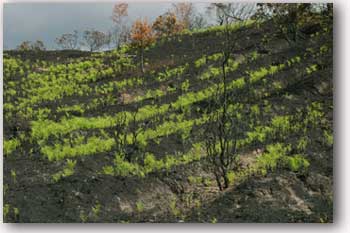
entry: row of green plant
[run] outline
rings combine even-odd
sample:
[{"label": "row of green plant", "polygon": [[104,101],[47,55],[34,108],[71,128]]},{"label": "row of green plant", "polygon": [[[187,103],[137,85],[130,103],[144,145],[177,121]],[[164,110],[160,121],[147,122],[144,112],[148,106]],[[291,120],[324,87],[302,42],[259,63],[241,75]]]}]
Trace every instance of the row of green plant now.
[{"label": "row of green plant", "polygon": [[[154,139],[171,134],[175,132],[182,132],[183,135],[188,135],[189,132],[194,124],[204,124],[206,115],[204,115],[203,118],[188,121],[178,122],[166,122],[161,125],[154,130],[152,129],[147,129],[142,133],[138,135],[137,140],[140,145],[145,146],[147,145],[147,140]],[[244,144],[248,144],[254,141],[254,140],[263,141],[267,134],[271,132],[271,128],[268,127],[261,129],[258,126],[253,133],[248,132],[248,138],[244,141],[239,141],[238,145]],[[285,125],[284,128],[278,127],[278,131],[283,132],[285,128],[289,126],[285,123],[289,121],[283,121],[283,116],[278,118],[274,118],[272,126],[281,126]],[[98,123],[92,121],[82,124],[90,128],[97,125],[103,127],[104,124],[109,125],[113,119],[111,118],[106,121],[102,121]],[[46,150],[43,151],[43,153],[49,156],[50,152],[50,147],[45,147]],[[63,158],[70,155],[65,152],[60,154],[57,158]],[[127,142],[131,144],[133,135],[129,134],[127,137]],[[141,117],[137,120],[147,117],[147,114],[140,114]],[[168,107],[166,104],[163,111],[166,111]],[[130,115],[125,119],[130,119],[133,117]],[[79,127],[79,123],[74,123],[74,125]],[[114,123],[119,120],[115,119]],[[69,125],[65,129],[69,129]],[[57,154],[59,152],[56,150]],[[87,154],[86,152],[82,154]],[[288,120],[288,117],[285,118]]]},{"label": "row of green plant", "polygon": [[[104,139],[101,139],[94,136],[87,138],[83,136],[76,136],[72,135],[63,139],[63,144],[57,143],[53,146],[45,146],[45,141],[38,141],[42,148],[40,152],[50,160],[60,160],[69,157],[73,157],[83,155],[90,155],[99,152],[105,152],[111,150],[116,143],[114,139],[113,140],[114,135],[109,135],[105,132],[101,131]],[[204,114],[200,117],[195,119],[185,120],[179,117],[178,121],[166,121],[154,128],[142,129],[137,129],[139,132],[135,138],[133,131],[125,135],[127,144],[136,144],[142,147],[146,147],[149,140],[165,137],[175,133],[180,133],[184,140],[186,139],[195,125],[199,126],[205,123],[209,119],[209,115],[215,113]],[[123,124],[127,124],[128,119],[133,119],[133,116],[126,117],[126,115],[120,115],[118,119],[116,118],[100,121],[90,121],[83,123],[84,126],[95,127],[97,123],[102,129],[104,124],[110,124],[110,121],[114,121],[115,124],[124,120]],[[236,108],[230,108],[232,112]],[[146,116],[138,114],[142,118]],[[78,127],[79,122],[76,122],[76,126]],[[222,111],[222,109],[218,109],[217,111]],[[100,148],[102,144],[104,148]],[[102,143],[100,145],[96,142]]]},{"label": "row of green plant", "polygon": [[11,81],[19,81],[19,78],[25,78],[29,73],[33,72],[33,70],[47,69],[47,68],[50,64],[49,62],[42,60],[28,60],[30,59],[24,60],[23,59],[13,56],[9,56],[8,54],[4,53],[3,59],[3,76],[5,81],[4,83],[5,85],[7,81],[13,80]]},{"label": "row of green plant", "polygon": [[[163,128],[166,129],[166,127]],[[164,131],[166,132],[166,130]],[[142,139],[141,141],[143,141]],[[151,132],[151,131],[150,130],[150,132]],[[166,134],[167,133],[165,133],[165,134]],[[152,134],[151,133],[151,135],[152,135]]]},{"label": "row of green plant", "polygon": [[[39,121],[32,121],[32,136],[36,139],[46,139],[51,135],[56,135],[56,136],[70,132],[79,129],[104,128],[113,126],[120,116],[126,114],[128,119],[131,119],[132,114],[128,112],[121,112],[114,116],[99,117],[93,118],[76,117],[69,119],[64,119],[58,123],[49,120]],[[192,104],[209,98],[218,91],[222,94],[223,88],[223,84],[217,84],[208,87],[197,92],[189,92],[178,97],[178,98],[175,102],[168,104],[164,104],[160,106],[145,106],[139,109],[139,111],[143,117],[137,120],[145,120],[158,114],[165,114],[168,110],[170,106],[175,110],[189,106]],[[285,66],[271,66],[268,72],[262,72],[258,71],[249,73],[255,75],[252,77],[259,75],[260,79],[264,76],[275,73]],[[230,90],[242,88],[245,86],[245,78],[243,77],[232,81],[228,85],[228,89]],[[293,57],[291,61],[295,60]]]},{"label": "row of green plant", "polygon": [[41,147],[41,152],[47,157],[49,161],[57,160],[61,160],[65,158],[72,158],[80,156],[85,156],[102,152],[110,151],[115,144],[115,140],[113,138],[109,138],[105,139],[100,137],[95,137],[95,136],[87,139],[85,144],[80,140],[74,142],[75,146],[72,146],[71,142],[62,144],[56,144],[52,147],[46,146]]},{"label": "row of green plant", "polygon": [[[59,160],[63,159],[67,157],[74,157],[78,156],[91,155],[99,152],[103,152],[110,151],[116,143],[113,137],[106,135],[104,139],[94,136],[87,138],[80,136],[72,140],[66,138],[63,144],[57,143],[53,146],[45,146],[45,143],[38,141],[41,146],[41,153],[50,160]],[[202,117],[197,119],[185,120],[181,122],[177,122],[167,121],[153,129],[151,128],[144,130],[139,133],[136,138],[138,145],[146,147],[149,140],[167,136],[174,133],[179,132],[188,135],[190,131],[194,125],[200,125],[204,123],[207,119],[206,114]],[[126,143],[130,144],[134,143],[134,137],[133,133],[126,134]],[[93,124],[93,121],[88,124]],[[86,143],[82,142],[86,141]]]},{"label": "row of green plant", "polygon": [[[205,118],[201,119],[198,119],[194,121],[188,121],[184,121],[180,123],[172,123],[166,122],[158,127],[154,131],[153,129],[149,129],[139,135],[137,139],[138,143],[143,146],[147,146],[147,140],[158,138],[167,135],[180,131],[184,135],[188,134],[188,132],[192,127],[194,122],[198,125],[205,122]],[[243,144],[248,144],[254,141],[258,141],[262,142],[267,137],[266,135],[273,132],[270,127],[261,128],[257,127],[255,131],[247,133],[248,137],[245,141],[239,141],[238,145]],[[289,126],[290,124],[288,120],[288,116],[283,117],[277,117],[272,120],[272,125],[274,129],[280,133],[285,131]],[[127,138],[128,143],[132,143],[132,136],[130,133]],[[142,118],[147,117],[147,114],[140,114],[141,118],[136,120],[141,120]],[[164,112],[169,107],[165,105]],[[92,125],[95,125],[94,121],[89,123]],[[128,117],[131,118],[131,115]],[[257,106],[254,107],[257,108]]]},{"label": "row of green plant", "polygon": [[266,150],[263,154],[259,155],[254,163],[250,166],[244,169],[239,170],[235,172],[231,172],[231,179],[238,182],[244,180],[249,177],[256,174],[262,175],[266,175],[270,172],[272,172],[279,168],[282,169],[287,169],[294,172],[299,173],[305,173],[309,169],[310,163],[307,158],[303,155],[297,154],[291,154],[291,144],[276,143],[274,144],[270,144],[266,146]]},{"label": "row of green plant", "polygon": [[114,161],[114,166],[104,166],[102,170],[102,174],[118,176],[135,176],[144,177],[149,173],[162,170],[169,171],[172,167],[184,164],[187,164],[191,162],[200,160],[203,155],[202,143],[195,143],[190,151],[184,154],[180,155],[165,155],[163,159],[157,160],[154,155],[150,153],[146,153],[145,158],[142,165],[135,163],[128,162],[123,155],[116,153]]},{"label": "row of green plant", "polygon": [[[253,130],[246,132],[247,138],[240,140],[238,140],[237,145],[239,147],[244,147],[253,144],[257,145],[261,145],[265,143],[267,139],[286,140],[294,135],[306,135],[310,128],[318,128],[322,125],[328,125],[323,122],[325,118],[325,115],[323,109],[322,104],[318,102],[313,102],[308,106],[306,108],[306,113],[300,111],[292,115],[281,115],[273,117],[270,124],[263,126],[255,126]],[[307,140],[302,136],[298,141],[297,145],[297,149],[302,151],[306,148]],[[324,133],[324,140],[326,144],[331,144],[332,136],[331,138],[329,133]]]},{"label": "row of green plant", "polygon": [[[83,90],[79,90],[79,88],[80,87],[75,87],[73,88],[67,88],[66,92],[69,93],[71,93],[73,89],[78,90],[80,91],[78,92],[83,93],[85,92],[83,91],[87,91],[89,88],[87,87]],[[84,64],[80,64],[80,67],[86,68],[86,63],[82,63]],[[33,100],[34,103],[38,101],[39,101],[40,98],[38,97]],[[49,97],[45,98],[45,97],[42,99],[52,98],[52,95],[48,95],[50,94],[46,95]],[[218,57],[215,53],[213,56],[214,56],[214,60],[217,59],[218,59]],[[23,109],[24,106],[22,105],[20,105],[19,109]],[[54,71],[55,70],[54,68],[50,68],[50,71]],[[40,78],[36,78],[33,80],[41,80]],[[70,67],[70,69],[74,70],[74,66],[72,67]],[[61,88],[57,88],[55,89],[59,89]],[[59,70],[63,69],[61,68],[62,69],[57,69]],[[29,89],[27,88],[26,88],[24,89]],[[45,94],[45,91],[44,92]]]},{"label": "row of green plant", "polygon": [[[126,87],[132,87],[135,85],[143,85],[143,78],[130,78],[120,81],[112,81],[95,87],[95,92],[99,95],[104,95],[98,99],[94,99],[88,104],[77,105],[69,106],[60,106],[58,107],[61,113],[63,109],[75,111],[77,108],[80,113],[85,112],[81,109],[93,109],[99,106],[109,104],[117,104],[119,100],[111,93],[118,91]],[[82,95],[89,95],[92,90],[88,85],[80,84],[77,86],[69,86],[65,89],[61,88],[61,92],[63,91],[64,95],[71,95],[75,94]],[[148,90],[146,94],[137,96],[131,100],[133,101],[141,101],[148,98],[156,98],[164,95],[168,92],[173,91],[168,88],[167,92],[161,91],[157,89],[153,90]],[[180,75],[188,68],[188,64],[183,67],[178,67],[164,72],[166,73],[159,73],[157,77],[160,77],[163,81],[171,77],[176,75]],[[28,102],[32,101],[32,105],[33,103],[40,102],[39,98],[42,98],[47,100],[51,98],[51,101],[56,100],[57,96],[53,95],[47,91],[43,91],[44,95],[47,93],[48,97],[39,97],[34,97]],[[204,58],[208,61],[215,61],[222,57],[221,53],[217,53],[209,56],[204,56],[198,60],[202,60]],[[37,116],[36,111],[31,109],[33,108],[28,107],[26,112],[22,113],[27,117],[24,118],[31,118],[28,116]],[[234,71],[242,61],[238,62],[232,62],[232,65],[229,64],[228,69]],[[182,91],[187,91],[189,87],[188,84],[188,80],[185,80],[181,85]],[[208,71],[203,73],[202,77],[207,77],[213,74],[212,69],[215,69],[211,67]],[[247,56],[253,59],[257,59],[257,53],[253,52],[252,54],[248,54]],[[19,109],[23,110],[28,103],[23,104],[19,105]],[[215,74],[220,76],[221,72]],[[65,116],[70,116],[67,112]],[[6,108],[9,110],[11,108]]]},{"label": "row of green plant", "polygon": [[[266,143],[267,138],[272,138],[276,137],[276,131],[278,134],[277,139],[286,139],[285,136],[290,136],[296,133],[307,134],[305,125],[313,127],[318,127],[319,122],[324,118],[323,109],[321,103],[314,102],[306,108],[307,112],[306,117],[299,114],[283,116],[275,116],[267,126],[255,126],[253,131],[247,133],[246,138],[239,140],[239,149],[250,145],[247,144],[254,144],[256,139],[262,143]],[[106,166],[102,169],[104,174],[125,176],[134,175],[142,177],[151,172],[162,170],[168,170],[173,166],[187,163],[198,160],[205,157],[203,143],[197,143],[191,151],[183,156],[179,155],[165,157],[161,160],[156,160],[152,154],[146,153],[143,163],[143,165],[126,161],[122,154],[116,154],[115,162],[115,166]],[[245,171],[244,175],[258,172],[265,175],[268,170],[272,170],[276,168],[277,164],[281,164],[293,171],[300,171],[309,167],[309,163],[301,154],[290,156],[281,156],[291,151],[290,145],[282,148],[280,144],[273,146],[268,146],[264,155],[259,157],[255,166],[251,167],[249,171]],[[306,150],[305,137],[298,141],[293,146],[298,148],[301,152]],[[242,173],[232,174],[232,179],[236,179]],[[256,112],[260,112],[259,108],[255,104],[252,108]],[[325,133],[325,141],[329,141],[329,133]],[[81,138],[78,144],[85,139]],[[264,136],[260,136],[263,131]],[[168,128],[164,125],[164,129]],[[300,146],[301,143],[305,145]]]},{"label": "row of green plant", "polygon": [[[143,84],[143,78],[136,78],[134,79],[129,79],[121,81],[114,81],[103,84],[95,87],[95,93],[103,96],[93,100],[87,104],[78,104],[70,106],[58,106],[61,113],[63,109],[69,111],[77,111],[84,114],[85,109],[93,109],[97,108],[102,105],[109,105],[118,104],[119,100],[116,95],[113,95],[113,93],[127,90],[123,87],[132,87],[135,82],[138,86]],[[147,92],[143,94],[135,94],[132,99],[128,100],[131,102],[140,102],[146,99],[155,99],[177,90],[177,87],[168,87],[166,90],[154,89],[147,90]],[[181,76],[185,70],[183,67],[178,67],[162,73],[160,73],[156,76],[158,81],[162,82],[167,80],[171,77],[177,76]],[[222,72],[215,73],[212,71],[219,68],[211,68],[202,74],[200,78],[207,77],[215,75],[218,77]],[[181,89],[182,93],[188,92],[190,85],[189,80],[185,79],[179,86]],[[221,57],[221,53],[217,53],[206,57],[200,58],[198,61],[204,58],[208,61],[215,61]],[[232,64],[231,72],[238,68],[239,62]],[[184,67],[188,69],[188,65]]]},{"label": "row of green plant", "polygon": [[[94,106],[99,106],[102,104],[116,104],[119,100],[114,96],[109,96],[114,93],[123,91],[127,92],[126,87],[133,88],[144,85],[144,78],[138,77],[136,78],[130,78],[119,81],[111,81],[95,87],[94,92],[99,95],[103,95],[102,99],[96,105],[94,100]],[[166,69],[164,72],[160,72],[157,74],[153,74],[158,82],[164,82],[172,78],[182,76],[189,68],[189,64],[185,64],[184,66],[181,66],[170,69]],[[137,95],[133,98],[132,102],[137,102],[141,101],[145,99],[161,97],[167,93],[173,91],[169,86],[166,91],[158,90],[160,89],[148,90],[144,95]],[[216,53],[208,56],[204,56],[200,58],[194,62],[196,64],[204,59],[208,62],[213,62],[219,59],[223,55],[220,53]],[[183,91],[187,91],[189,87],[185,87],[188,82],[186,79],[181,85]],[[91,104],[88,105],[83,108],[92,108]],[[197,69],[204,64],[196,65]],[[73,109],[77,107],[72,107]]]},{"label": "row of green plant", "polygon": [[[188,164],[203,159],[205,159],[206,155],[204,144],[200,142],[193,145],[192,149],[188,152],[181,155],[165,155],[164,158],[157,160],[152,153],[146,153],[145,158],[142,165],[138,163],[134,163],[127,161],[123,155],[116,153],[113,166],[104,166],[101,173],[107,175],[120,176],[124,177],[131,176],[137,176],[142,178],[152,172],[163,171],[167,172],[168,171],[175,166]],[[239,170],[235,172],[230,172],[229,178],[231,184],[238,179],[243,179],[253,174],[260,174],[265,175],[270,171],[274,171],[278,166],[289,169],[294,172],[305,172],[308,168],[310,164],[308,160],[304,156],[299,154],[295,155],[288,155],[291,151],[291,145],[286,146],[280,143],[268,145],[265,152],[259,156],[254,164],[245,170]]]},{"label": "row of green plant", "polygon": [[[86,139],[82,136],[72,141],[67,141],[63,144],[57,144],[52,147],[50,146],[43,146],[41,152],[50,160],[60,160],[66,157],[73,157],[83,155],[90,155],[99,152],[106,152],[113,148],[116,142],[112,137],[105,136],[106,139],[102,140],[94,136],[90,138]],[[271,125],[263,126],[256,126],[253,131],[249,131],[245,134],[248,136],[244,139],[241,139],[237,141],[238,148],[257,142],[264,143],[267,138],[276,137],[282,138],[294,132],[296,132],[305,128],[304,124],[299,124],[291,121],[293,116],[277,116],[271,119]],[[209,119],[209,115],[204,114],[200,118],[188,120],[182,120],[181,122],[167,121],[153,129],[151,128],[141,131],[136,137],[137,143],[141,146],[146,147],[148,140],[155,139],[179,132],[187,136],[195,124],[198,126],[204,124]],[[309,121],[313,121],[314,115],[320,114],[320,110],[312,108],[307,117],[304,118],[305,124],[311,125]],[[133,143],[133,132],[126,135],[126,141],[129,145]],[[234,111],[239,108],[233,106],[229,111]],[[87,144],[81,144],[85,139]],[[91,121],[90,124],[95,125]],[[103,148],[100,147],[104,144]],[[222,111],[221,109],[216,111]]]},{"label": "row of green plant", "polygon": [[[108,96],[108,98],[102,98],[104,103],[100,103],[96,101],[92,101],[91,104],[93,106],[86,106],[90,109],[97,106],[100,106],[100,104],[106,104],[106,102],[110,102],[110,104],[116,104],[116,100],[117,99],[112,96]],[[146,92],[145,98],[150,98],[164,95],[164,91],[162,94],[158,89],[157,93],[156,91],[152,92],[150,90],[147,94]],[[253,73],[252,74],[253,77],[258,76],[260,72],[260,75],[269,71],[262,69],[261,71]],[[30,107],[27,112],[23,113],[24,115],[28,115],[32,114],[35,115],[35,111],[30,111]],[[253,60],[257,58],[257,53],[255,52],[254,54],[254,51],[251,56]],[[218,54],[214,54],[211,59],[215,60],[219,58]],[[209,76],[207,75],[214,72],[209,71],[205,73],[204,72],[204,76]],[[288,65],[291,65],[294,61],[293,59],[289,61],[287,61]],[[237,68],[235,67],[238,63],[234,63],[234,65],[232,68],[233,70]],[[276,67],[272,66],[270,71],[273,72]],[[135,101],[144,99],[142,98],[134,98]],[[297,56],[295,59],[298,61],[301,59]],[[70,90],[76,89],[79,90],[79,88],[70,88]],[[103,87],[101,92],[106,92],[106,90],[105,91]],[[106,89],[111,90],[113,88],[109,87]],[[24,106],[20,106],[20,109],[26,109],[22,107]],[[80,90],[81,93],[85,93],[84,92]],[[203,58],[202,58],[198,60],[203,60]],[[220,74],[217,72],[216,72],[216,73]],[[68,113],[67,116],[69,116]]]},{"label": "row of green plant", "polygon": [[[91,82],[94,82],[105,77],[110,77],[119,73],[129,64],[131,64],[130,59],[122,54],[119,55],[116,60],[109,61],[109,64],[104,64],[102,58],[93,58],[87,61],[79,61],[69,64],[56,64],[45,67],[40,67],[39,72],[35,69],[24,77],[22,77],[20,82],[16,85],[16,90],[20,91],[20,95],[17,94],[15,99],[9,99],[5,96],[8,102],[14,103],[14,108],[5,109],[14,112],[20,112],[24,114],[23,117],[29,119],[35,118],[35,111],[32,116],[30,109],[45,101],[56,101],[65,96],[71,96],[75,94],[82,96],[86,95],[94,89],[87,85]],[[11,90],[10,94],[15,97],[15,92]]]},{"label": "row of green plant", "polygon": [[[98,59],[94,65],[99,64],[97,68],[88,69],[90,65],[89,61],[85,61],[81,64],[58,65],[57,69],[50,67],[51,73],[33,73],[26,77],[25,84],[21,84],[21,90],[26,90],[21,92],[23,97],[19,97],[17,102],[8,100],[8,102],[16,102],[16,106],[5,106],[11,118],[12,112],[19,111],[23,114],[24,118],[35,118],[36,114],[35,115],[36,110],[32,111],[33,107],[42,102],[56,101],[66,96],[71,96],[75,95],[82,96],[87,96],[91,95],[93,91],[100,97],[97,101],[92,101],[92,106],[85,106],[90,108],[99,106],[102,104],[114,104],[118,103],[118,96],[112,93],[125,91],[125,88],[133,88],[144,84],[144,79],[139,77],[135,78],[130,78],[118,81],[110,81],[101,85],[98,85],[93,88],[84,82],[97,81],[95,77],[100,76],[111,76],[118,71],[110,67],[107,69],[102,69],[101,61]],[[164,71],[154,75],[161,81],[165,81],[172,77],[182,75],[188,68],[188,64]],[[133,101],[140,101],[146,98],[154,98],[166,94],[157,89],[153,91],[149,90],[144,96],[136,96]],[[16,91],[13,89],[7,88],[9,95],[5,96],[16,95]],[[69,67],[69,72],[74,72],[76,73],[67,73],[67,71],[63,69],[67,66]],[[85,67],[88,70],[80,70]],[[61,109],[67,107],[62,105]],[[86,73],[87,71],[93,73]],[[57,71],[54,73],[51,71]],[[75,77],[73,79],[69,77]],[[77,106],[72,107],[73,109]]]},{"label": "row of green plant", "polygon": [[[270,170],[274,170],[279,165],[289,169],[295,172],[301,172],[306,170],[309,166],[309,162],[305,157],[307,142],[305,140],[308,136],[309,131],[315,128],[319,128],[325,116],[321,103],[313,102],[307,108],[306,114],[297,113],[292,115],[278,116],[273,117],[270,123],[264,126],[260,125],[254,126],[252,131],[248,132],[244,138],[238,140],[238,149],[243,151],[248,147],[252,145],[258,146],[276,140],[281,140],[286,142],[293,139],[294,136],[301,138],[297,141],[293,141],[293,145],[289,144],[276,143],[267,146],[266,151],[258,157],[256,163],[246,171],[235,174],[234,176],[244,174],[244,176],[254,173],[266,174]],[[165,169],[165,164],[171,163],[166,161],[170,160],[168,156],[161,160],[154,160],[154,156],[150,155],[146,156],[148,162],[143,167],[139,164],[132,163],[125,161],[121,155],[116,155],[115,166],[108,166],[103,169],[105,174],[125,176],[126,175],[135,175],[143,177],[148,172]],[[198,143],[194,145],[197,152],[192,158],[187,160],[188,163],[205,157],[205,148],[203,143]],[[333,143],[329,132],[324,133],[324,140],[328,145]],[[184,164],[181,156],[178,162],[172,160],[172,164]],[[290,154],[294,150],[299,151],[300,154]],[[169,156],[175,158],[179,158],[179,155]],[[260,144],[256,144],[256,139]],[[294,149],[292,151],[292,145]]]}]

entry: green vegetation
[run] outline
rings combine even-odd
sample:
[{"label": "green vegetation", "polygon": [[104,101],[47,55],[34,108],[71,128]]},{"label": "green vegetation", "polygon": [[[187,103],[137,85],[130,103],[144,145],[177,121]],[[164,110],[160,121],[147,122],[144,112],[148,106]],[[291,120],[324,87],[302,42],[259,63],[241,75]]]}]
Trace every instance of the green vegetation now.
[{"label": "green vegetation", "polygon": [[136,209],[138,213],[140,213],[144,211],[144,205],[142,201],[137,201],[136,204]]},{"label": "green vegetation", "polygon": [[52,175],[53,180],[56,182],[60,180],[61,178],[70,176],[74,174],[74,170],[76,163],[77,162],[69,159],[67,159],[66,164],[66,165],[63,169],[63,170],[56,173]]},{"label": "green vegetation", "polygon": [[10,140],[4,140],[4,155],[7,156],[9,155],[14,151],[20,146],[20,143],[18,139],[12,139]]},{"label": "green vegetation", "polygon": [[54,145],[53,147],[45,146],[42,149],[42,153],[45,154],[50,161],[63,159],[67,157],[73,157],[80,156],[89,155],[106,151],[109,151],[116,142],[112,139],[102,139],[98,137],[92,137],[87,139],[87,142],[84,144],[80,144],[83,142],[83,138],[78,138],[73,142],[80,145],[73,147],[68,143],[62,144],[64,145],[58,144]]},{"label": "green vegetation", "polygon": [[287,163],[289,168],[290,169],[295,172],[306,170],[309,166],[310,165],[309,161],[304,158],[304,157],[300,155],[296,155],[292,157],[288,157],[286,160]]}]

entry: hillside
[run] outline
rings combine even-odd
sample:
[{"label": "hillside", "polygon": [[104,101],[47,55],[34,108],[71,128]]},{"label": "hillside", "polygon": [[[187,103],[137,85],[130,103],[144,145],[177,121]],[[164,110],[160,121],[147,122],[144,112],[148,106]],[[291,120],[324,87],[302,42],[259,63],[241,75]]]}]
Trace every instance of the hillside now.
[{"label": "hillside", "polygon": [[[140,73],[136,51],[127,46],[111,51],[94,53],[73,51],[20,52],[4,52],[4,218],[6,222],[300,222],[333,222],[333,97],[332,72],[333,46],[331,25],[310,25],[301,46],[293,46],[276,33],[276,28],[268,21],[257,26],[253,24],[230,28],[235,34],[237,46],[227,64],[227,85],[222,86],[222,42],[224,38],[224,27],[217,27],[160,38],[145,51],[145,74]],[[237,156],[234,167],[228,173],[230,186],[221,192],[208,163],[208,135],[213,117],[222,112],[227,103],[227,110],[234,120],[228,125],[236,134],[235,149]],[[222,97],[227,94],[228,100]]]}]

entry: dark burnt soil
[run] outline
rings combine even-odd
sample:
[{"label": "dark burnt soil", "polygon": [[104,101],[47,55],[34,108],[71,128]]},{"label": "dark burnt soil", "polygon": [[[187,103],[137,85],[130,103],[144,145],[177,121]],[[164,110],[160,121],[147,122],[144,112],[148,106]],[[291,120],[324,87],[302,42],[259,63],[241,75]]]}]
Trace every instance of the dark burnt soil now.
[{"label": "dark burnt soil", "polygon": [[193,222],[212,222],[214,221],[226,223],[248,223],[252,222],[261,223],[293,223],[297,222],[301,223],[314,222],[333,222],[333,203],[329,201],[332,195],[332,181],[329,177],[315,173],[310,173],[306,179],[299,177],[294,173],[290,172],[282,172],[280,173],[271,173],[265,177],[254,176],[245,181],[232,189],[220,194],[215,200],[210,203],[205,203],[200,209],[194,209],[186,221]]},{"label": "dark burnt soil", "polygon": [[56,62],[60,63],[66,61],[67,61],[67,59],[77,58],[81,59],[82,58],[88,58],[91,56],[91,52],[84,51],[78,50],[63,50],[55,51],[57,50],[49,51],[25,51],[7,50],[9,51],[4,51],[11,56],[18,57],[22,59],[23,60],[41,60],[47,62]]},{"label": "dark burnt soil", "polygon": [[[199,163],[193,163],[186,166],[175,167],[168,171],[153,173],[142,179],[134,177],[122,178],[95,174],[86,172],[82,174],[78,171],[75,175],[63,179],[56,183],[46,184],[26,181],[31,184],[25,187],[11,184],[11,192],[6,195],[6,200],[16,198],[16,204],[21,207],[21,213],[18,217],[11,213],[8,220],[19,222],[167,222],[290,222],[332,222],[332,180],[318,169],[307,174],[296,174],[292,172],[280,171],[263,176],[252,176],[224,192],[219,192],[214,182],[206,183],[204,179],[212,179],[211,175],[204,171]],[[189,176],[202,176],[202,180],[197,183],[190,183]],[[98,213],[94,212],[93,207],[100,206]],[[142,210],[138,209],[137,203],[142,203]],[[41,164],[47,167],[47,164]]]},{"label": "dark burnt soil", "polygon": [[[190,183],[188,179],[189,175],[206,177],[212,180],[211,175],[205,172],[198,163],[175,167],[168,171],[153,173],[142,179],[134,177],[123,178],[100,175],[85,160],[79,164],[76,172],[72,177],[63,178],[57,183],[49,182],[49,176],[55,168],[53,164],[39,158],[22,159],[22,164],[18,160],[7,160],[7,166],[24,173],[15,180],[5,175],[4,183],[10,186],[5,195],[5,202],[14,201],[22,209],[19,216],[10,213],[7,221],[26,222],[79,222],[83,221],[94,222],[199,222],[308,222],[332,222],[332,205],[330,201],[332,194],[332,186],[331,171],[320,167],[317,163],[310,173],[298,175],[291,172],[283,172],[270,173],[265,177],[253,176],[223,193],[219,193],[214,182],[207,184],[201,182],[196,184]],[[142,211],[138,211],[135,203],[142,203],[143,207]],[[100,212],[96,214],[91,207],[100,206]],[[329,158],[331,151],[323,155],[316,155],[325,158]],[[39,165],[42,169],[38,172],[35,167]],[[313,163],[321,160],[315,157]],[[326,161],[326,164],[332,164],[332,161]],[[175,208],[169,203],[175,203]]]}]

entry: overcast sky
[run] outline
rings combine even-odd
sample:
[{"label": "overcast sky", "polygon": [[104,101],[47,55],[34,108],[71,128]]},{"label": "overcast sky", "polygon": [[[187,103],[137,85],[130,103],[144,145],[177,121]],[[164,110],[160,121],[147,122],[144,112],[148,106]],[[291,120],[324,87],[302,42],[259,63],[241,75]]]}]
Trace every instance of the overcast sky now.
[{"label": "overcast sky", "polygon": [[[4,3],[4,49],[12,49],[25,40],[33,41],[38,40],[42,40],[47,48],[51,49],[55,48],[55,38],[65,33],[75,30],[82,31],[86,29],[95,29],[103,31],[109,30],[112,26],[112,22],[110,18],[112,11],[113,3]],[[134,20],[139,17],[147,17],[150,21],[154,20],[157,16],[164,13],[171,7],[171,3],[161,3],[129,3],[129,16],[130,20]],[[198,11],[202,11],[207,4],[201,3],[196,3],[195,5]]]}]

